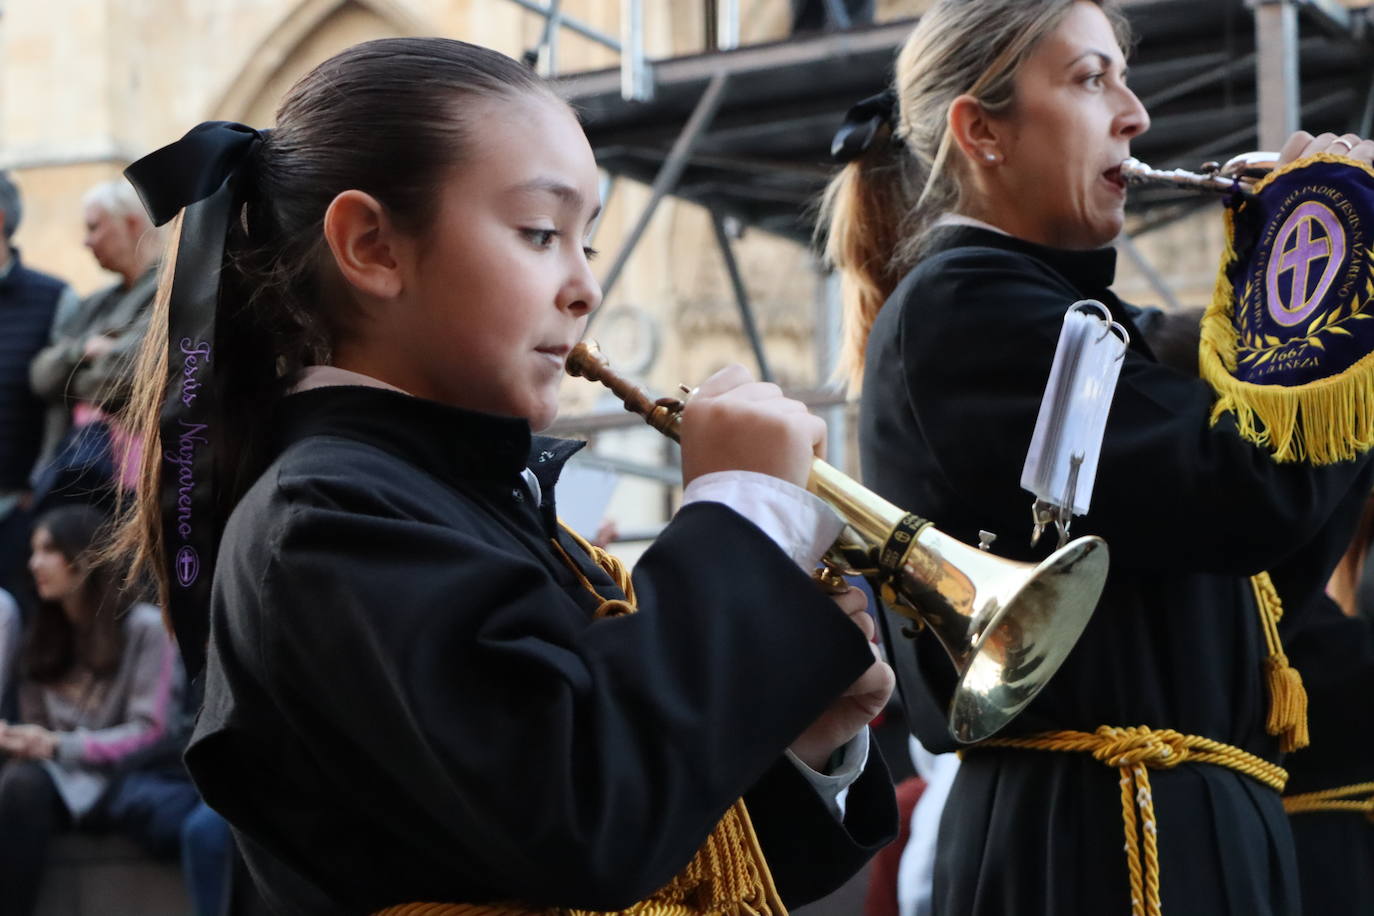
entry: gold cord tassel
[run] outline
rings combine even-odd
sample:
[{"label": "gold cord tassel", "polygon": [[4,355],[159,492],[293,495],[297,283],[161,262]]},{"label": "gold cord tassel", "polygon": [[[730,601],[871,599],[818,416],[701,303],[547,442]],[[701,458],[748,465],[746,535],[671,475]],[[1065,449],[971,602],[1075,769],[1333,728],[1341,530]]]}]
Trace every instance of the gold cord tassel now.
[{"label": "gold cord tassel", "polygon": [[1286,753],[1305,748],[1309,743],[1307,712],[1307,696],[1300,673],[1291,666],[1282,648],[1278,631],[1278,623],[1283,613],[1282,603],[1268,573],[1254,575],[1251,580],[1269,653],[1264,662],[1265,677],[1270,696],[1270,704],[1266,724],[1266,732],[1279,738],[1281,750]]}]

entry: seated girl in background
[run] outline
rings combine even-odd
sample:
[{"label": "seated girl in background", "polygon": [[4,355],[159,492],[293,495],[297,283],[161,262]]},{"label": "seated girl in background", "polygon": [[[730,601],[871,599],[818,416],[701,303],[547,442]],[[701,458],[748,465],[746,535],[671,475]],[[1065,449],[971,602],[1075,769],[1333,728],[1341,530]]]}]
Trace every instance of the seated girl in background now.
[{"label": "seated girl in background", "polygon": [[91,818],[120,765],[164,739],[180,708],[182,669],[157,607],[128,601],[120,588],[120,572],[93,560],[105,516],[91,506],[71,505],[51,511],[35,524],[30,565],[40,603],[21,649],[18,693],[21,724],[0,723],[0,750],[9,755],[0,779],[0,914],[27,914],[33,911],[51,837],[62,828]]},{"label": "seated girl in background", "polygon": [[433,37],[366,42],[323,63],[288,93],[271,136],[224,122],[203,125],[128,170],[159,223],[182,211],[176,269],[159,297],[132,410],[147,447],[134,534],[144,560],[161,572],[187,659],[204,649],[205,607],[195,597],[211,577],[205,700],[186,761],[208,804],[229,819],[260,889],[281,913],[365,913],[430,900],[429,913],[545,913],[551,908],[771,915],[834,890],[896,832],[891,783],[865,729],[892,693],[892,671],[874,658],[871,624],[856,589],[831,600],[807,576],[841,523],[802,488],[825,424],[737,366],[709,378],[687,408],[682,430],[684,506],[629,577],[612,559],[556,523],[554,484],[576,444],[531,435],[554,419],[565,360],[601,299],[584,244],[599,208],[597,166],[575,115],[543,82],[503,54]]}]

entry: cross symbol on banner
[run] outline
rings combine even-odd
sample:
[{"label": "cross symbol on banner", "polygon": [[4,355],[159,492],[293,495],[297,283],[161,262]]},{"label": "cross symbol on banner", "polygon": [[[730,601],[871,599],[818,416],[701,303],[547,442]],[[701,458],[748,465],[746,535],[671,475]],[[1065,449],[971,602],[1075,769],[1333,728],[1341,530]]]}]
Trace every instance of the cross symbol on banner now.
[{"label": "cross symbol on banner", "polygon": [[1330,237],[1313,238],[1313,225],[1319,221],[1311,215],[1301,220],[1292,235],[1297,239],[1294,246],[1282,253],[1278,271],[1280,277],[1285,271],[1293,270],[1293,277],[1288,310],[1301,311],[1308,306],[1308,287],[1312,264],[1320,258],[1329,257],[1333,254]]}]

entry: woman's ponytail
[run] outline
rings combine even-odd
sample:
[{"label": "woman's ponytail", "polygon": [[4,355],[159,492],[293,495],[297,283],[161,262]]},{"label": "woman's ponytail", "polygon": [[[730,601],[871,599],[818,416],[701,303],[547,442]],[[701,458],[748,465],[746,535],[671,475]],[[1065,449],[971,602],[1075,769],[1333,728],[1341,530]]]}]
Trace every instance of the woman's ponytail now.
[{"label": "woman's ponytail", "polygon": [[836,374],[847,381],[851,392],[857,393],[861,387],[867,338],[879,310],[895,288],[905,269],[900,253],[908,230],[906,216],[914,206],[906,170],[905,153],[889,128],[884,126],[869,148],[843,168],[829,184],[823,197],[819,232],[824,234],[824,261],[839,271],[843,306],[843,336]]}]

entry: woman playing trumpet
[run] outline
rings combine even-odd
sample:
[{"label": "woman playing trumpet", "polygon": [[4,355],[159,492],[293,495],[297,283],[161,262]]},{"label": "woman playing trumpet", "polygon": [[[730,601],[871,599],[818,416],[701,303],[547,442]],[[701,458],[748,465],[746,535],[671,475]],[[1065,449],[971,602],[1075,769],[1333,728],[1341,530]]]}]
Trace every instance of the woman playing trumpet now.
[{"label": "woman playing trumpet", "polygon": [[[934,881],[934,912],[958,914],[1172,913],[1297,914],[1299,906],[1292,842],[1280,799],[1282,749],[1303,743],[1296,677],[1271,637],[1280,597],[1294,612],[1323,585],[1352,531],[1374,470],[1365,458],[1321,467],[1279,462],[1240,436],[1229,416],[1211,424],[1215,395],[1207,385],[1156,360],[1134,320],[1141,314],[1110,292],[1116,259],[1108,245],[1122,229],[1125,189],[1119,168],[1150,118],[1126,82],[1124,24],[1110,4],[1080,0],[939,0],[900,52],[892,93],[857,106],[837,142],[837,155],[850,161],[826,194],[827,253],[845,280],[848,369],[862,386],[861,443],[867,483],[889,500],[915,508],[953,536],[974,539],[979,528],[999,531],[1011,557],[1026,560],[1027,494],[1017,485],[1065,310],[1075,299],[1098,298],[1131,334],[1083,533],[1101,534],[1111,545],[1113,569],[1094,619],[1054,681],[1000,740],[968,752],[945,809]],[[943,722],[953,678],[931,638],[914,641],[920,676],[906,698],[917,736],[933,752],[954,749]],[[1374,142],[1299,134],[1284,148],[1284,161],[1326,150],[1369,163]]]}]

